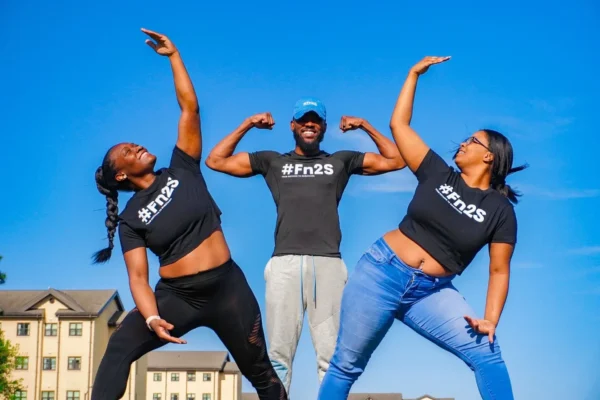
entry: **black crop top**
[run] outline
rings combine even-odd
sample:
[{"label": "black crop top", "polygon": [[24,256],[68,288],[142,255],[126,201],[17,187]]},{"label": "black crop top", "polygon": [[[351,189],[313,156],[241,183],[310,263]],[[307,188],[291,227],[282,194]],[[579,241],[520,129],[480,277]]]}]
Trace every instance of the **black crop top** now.
[{"label": "black crop top", "polygon": [[138,247],[146,247],[159,257],[160,266],[168,265],[178,260],[193,250],[220,226],[220,218],[221,212],[209,192],[200,170],[199,162],[176,146],[173,151],[170,166],[159,170],[155,180],[149,187],[134,194],[119,217],[119,237],[123,253]]},{"label": "black crop top", "polygon": [[505,196],[491,188],[484,190],[467,186],[460,173],[452,168],[434,151],[430,149],[415,173],[418,181],[418,185],[406,215],[399,225],[401,231],[418,244],[442,265],[452,272],[460,275],[471,262],[478,252],[488,243],[502,243],[517,244],[517,222],[513,206]]}]

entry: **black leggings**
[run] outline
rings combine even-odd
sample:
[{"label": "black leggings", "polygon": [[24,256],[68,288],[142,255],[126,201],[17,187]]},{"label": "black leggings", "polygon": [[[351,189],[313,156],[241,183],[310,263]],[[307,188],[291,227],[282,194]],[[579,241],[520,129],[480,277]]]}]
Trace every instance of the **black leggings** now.
[{"label": "black leggings", "polygon": [[[242,270],[231,260],[222,266],[190,276],[170,279],[162,279],[156,284],[155,294],[160,316],[175,327],[170,335],[180,337],[199,326],[206,326],[214,331],[229,351],[244,377],[248,379],[256,390],[261,400],[287,400],[287,395],[283,385],[273,369],[267,353],[259,306]],[[92,390],[91,400],[119,400],[125,392],[131,364],[144,355],[166,344],[152,331],[147,328],[144,317],[135,308],[126,317],[110,338],[107,349],[99,367]]]}]

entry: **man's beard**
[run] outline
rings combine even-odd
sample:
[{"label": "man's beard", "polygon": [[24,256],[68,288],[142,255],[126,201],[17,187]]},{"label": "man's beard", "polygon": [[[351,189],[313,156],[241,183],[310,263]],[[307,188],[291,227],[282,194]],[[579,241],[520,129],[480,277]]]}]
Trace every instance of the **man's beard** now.
[{"label": "man's beard", "polygon": [[293,133],[296,144],[302,151],[303,153],[308,154],[312,154],[317,153],[320,149],[320,144],[325,136],[323,131],[315,140],[310,143],[305,142],[302,138],[300,134],[295,131]]}]

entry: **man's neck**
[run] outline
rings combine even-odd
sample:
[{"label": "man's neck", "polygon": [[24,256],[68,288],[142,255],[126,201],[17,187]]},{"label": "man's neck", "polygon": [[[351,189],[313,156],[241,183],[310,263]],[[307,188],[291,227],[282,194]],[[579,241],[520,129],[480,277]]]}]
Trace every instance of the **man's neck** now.
[{"label": "man's neck", "polygon": [[321,150],[319,146],[314,152],[306,152],[302,150],[299,146],[296,146],[294,152],[299,155],[302,156],[311,156],[318,155],[321,151]]}]

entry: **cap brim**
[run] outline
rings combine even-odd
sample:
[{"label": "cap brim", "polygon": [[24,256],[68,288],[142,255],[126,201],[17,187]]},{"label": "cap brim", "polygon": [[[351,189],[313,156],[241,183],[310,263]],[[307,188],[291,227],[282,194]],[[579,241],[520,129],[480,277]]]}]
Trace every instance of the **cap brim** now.
[{"label": "cap brim", "polygon": [[297,120],[301,118],[305,115],[310,112],[314,112],[316,114],[323,120],[325,120],[325,118],[319,110],[310,108],[307,108],[297,112],[293,115],[293,117],[296,121]]}]

